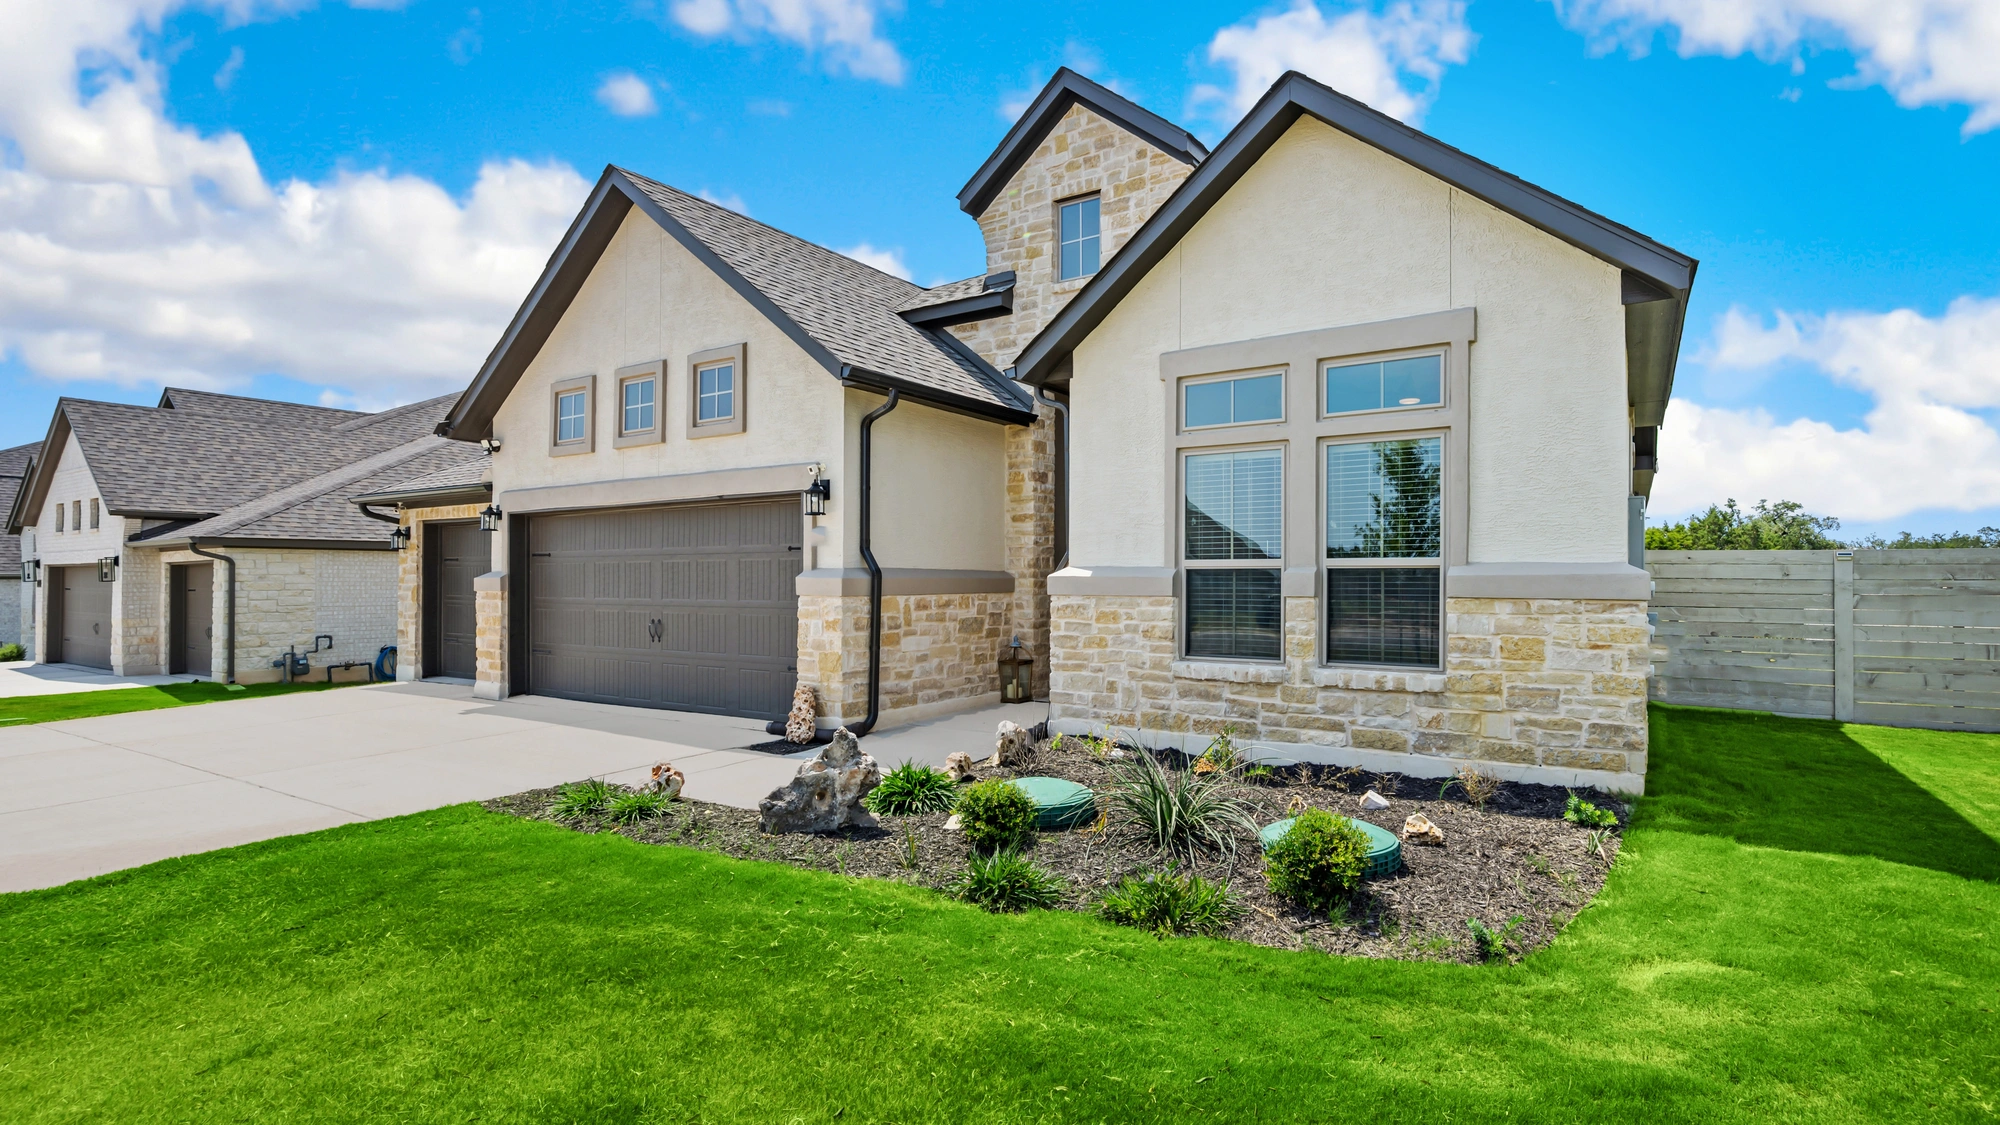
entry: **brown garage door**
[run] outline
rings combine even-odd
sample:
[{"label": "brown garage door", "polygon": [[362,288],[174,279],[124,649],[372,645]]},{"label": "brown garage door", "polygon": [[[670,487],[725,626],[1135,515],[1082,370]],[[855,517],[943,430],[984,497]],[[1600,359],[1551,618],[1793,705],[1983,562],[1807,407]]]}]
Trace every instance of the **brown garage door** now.
[{"label": "brown garage door", "polygon": [[112,594],[114,583],[101,581],[96,566],[61,567],[57,572],[61,586],[60,649],[57,658],[60,662],[104,669],[110,668]]},{"label": "brown garage door", "polygon": [[473,522],[430,524],[426,534],[432,536],[434,556],[430,573],[431,645],[427,655],[426,675],[472,678],[476,675],[476,608],[475,577],[492,569],[490,535]]},{"label": "brown garage door", "polygon": [[577,699],[775,719],[787,712],[796,678],[797,601],[794,582],[801,568],[802,525],[797,500],[536,516],[530,519],[530,691]]}]

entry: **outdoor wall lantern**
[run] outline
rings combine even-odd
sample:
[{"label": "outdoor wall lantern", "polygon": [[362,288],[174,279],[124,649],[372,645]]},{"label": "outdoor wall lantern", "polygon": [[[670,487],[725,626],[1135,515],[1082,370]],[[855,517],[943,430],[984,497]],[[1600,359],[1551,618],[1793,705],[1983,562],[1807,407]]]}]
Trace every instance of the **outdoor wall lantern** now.
[{"label": "outdoor wall lantern", "polygon": [[114,582],[119,560],[117,556],[108,556],[97,559],[98,578],[100,582]]},{"label": "outdoor wall lantern", "polygon": [[504,513],[494,504],[490,504],[480,512],[480,529],[485,532],[494,532],[499,530]]},{"label": "outdoor wall lantern", "polygon": [[816,477],[802,494],[805,514],[814,516],[826,514],[826,501],[830,498],[830,478]]},{"label": "outdoor wall lantern", "polygon": [[389,532],[389,538],[391,549],[401,551],[407,549],[412,537],[412,533],[409,527],[400,525]]},{"label": "outdoor wall lantern", "polygon": [[1029,702],[1032,697],[1032,656],[1015,634],[1010,645],[1002,650],[999,659],[999,670],[1003,702],[1011,704]]},{"label": "outdoor wall lantern", "polygon": [[37,580],[39,567],[39,560],[31,559],[25,559],[21,561],[20,575],[21,581],[25,584],[32,583]]}]

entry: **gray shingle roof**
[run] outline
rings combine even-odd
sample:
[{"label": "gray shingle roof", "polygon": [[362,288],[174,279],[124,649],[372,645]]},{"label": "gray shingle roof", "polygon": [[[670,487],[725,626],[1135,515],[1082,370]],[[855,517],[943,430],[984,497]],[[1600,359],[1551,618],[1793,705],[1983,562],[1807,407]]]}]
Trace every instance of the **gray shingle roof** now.
[{"label": "gray shingle roof", "polygon": [[158,407],[183,413],[235,419],[270,425],[302,426],[322,428],[345,421],[371,417],[363,412],[306,404],[251,398],[183,388],[168,388],[163,391]]},{"label": "gray shingle roof", "polygon": [[[355,501],[367,501],[374,497],[381,497],[383,504],[408,495],[474,488],[489,481],[490,459],[483,451],[474,449],[470,454],[461,452],[461,459],[434,470],[369,491],[356,491],[352,494]],[[463,451],[466,443],[452,443]]]},{"label": "gray shingle roof", "polygon": [[[0,450],[0,512],[9,509],[23,483],[23,475],[29,462],[38,453],[40,442]],[[18,576],[21,557],[21,541],[18,535],[6,534],[4,528],[0,528],[0,578]]]},{"label": "gray shingle roof", "polygon": [[1033,409],[1026,395],[947,334],[919,329],[896,315],[903,303],[924,294],[922,287],[684,192],[623,169],[617,169],[642,192],[842,363],[986,404],[1014,410]]},{"label": "gray shingle roof", "polygon": [[901,313],[978,295],[986,291],[986,278],[984,274],[920,290],[894,307],[893,311]]}]

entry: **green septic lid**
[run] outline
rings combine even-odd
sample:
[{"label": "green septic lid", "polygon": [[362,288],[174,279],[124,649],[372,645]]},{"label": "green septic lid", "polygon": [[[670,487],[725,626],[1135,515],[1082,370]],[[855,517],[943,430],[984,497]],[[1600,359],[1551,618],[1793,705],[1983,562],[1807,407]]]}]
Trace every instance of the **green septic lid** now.
[{"label": "green septic lid", "polygon": [[[1367,822],[1342,817],[1360,829],[1369,840],[1370,846],[1362,872],[1363,878],[1375,878],[1395,873],[1402,865],[1400,842],[1396,835],[1385,829]],[[1267,850],[1285,836],[1294,824],[1295,818],[1287,818],[1262,828],[1258,834],[1261,846]]]},{"label": "green septic lid", "polygon": [[1096,819],[1095,797],[1091,790],[1078,783],[1051,777],[1027,777],[1011,780],[1011,784],[1025,793],[1036,806],[1036,823],[1038,829],[1064,829],[1092,822]]}]

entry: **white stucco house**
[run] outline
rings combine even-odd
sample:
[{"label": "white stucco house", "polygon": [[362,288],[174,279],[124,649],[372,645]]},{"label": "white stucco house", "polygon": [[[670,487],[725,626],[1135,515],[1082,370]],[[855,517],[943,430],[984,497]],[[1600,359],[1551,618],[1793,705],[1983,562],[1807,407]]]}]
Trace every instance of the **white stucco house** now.
[{"label": "white stucco house", "polygon": [[409,532],[398,637],[406,676],[466,674],[488,698],[523,692],[776,718],[799,682],[817,688],[824,723],[869,729],[1001,699],[998,656],[1016,636],[1028,647],[1054,725],[1194,748],[1225,728],[1263,753],[1440,775],[1467,761],[1511,777],[1641,788],[1645,771],[1646,581],[1632,554],[1695,261],[1291,73],[1212,152],[1180,127],[1065,69],[1043,90],[957,197],[987,239],[983,272],[927,290],[633,172],[610,167],[440,433],[491,449],[487,463],[425,474],[357,498],[395,507]]}]

